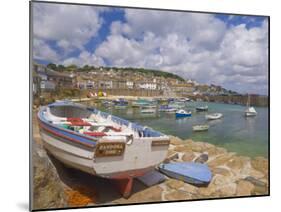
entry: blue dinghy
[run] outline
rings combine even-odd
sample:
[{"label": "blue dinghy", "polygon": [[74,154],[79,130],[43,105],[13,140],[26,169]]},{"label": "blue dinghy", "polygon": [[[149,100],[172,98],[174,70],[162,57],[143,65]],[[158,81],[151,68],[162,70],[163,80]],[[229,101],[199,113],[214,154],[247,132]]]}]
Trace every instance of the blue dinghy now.
[{"label": "blue dinghy", "polygon": [[177,163],[160,164],[159,166],[159,170],[163,173],[172,178],[178,179],[191,184],[198,185],[204,185],[208,184],[211,180],[212,178],[212,174],[210,170],[206,164],[203,164],[191,162],[175,162]]},{"label": "blue dinghy", "polygon": [[176,112],[176,118],[178,118],[191,117],[192,113],[193,112],[189,111],[188,112],[182,109],[177,111]]}]

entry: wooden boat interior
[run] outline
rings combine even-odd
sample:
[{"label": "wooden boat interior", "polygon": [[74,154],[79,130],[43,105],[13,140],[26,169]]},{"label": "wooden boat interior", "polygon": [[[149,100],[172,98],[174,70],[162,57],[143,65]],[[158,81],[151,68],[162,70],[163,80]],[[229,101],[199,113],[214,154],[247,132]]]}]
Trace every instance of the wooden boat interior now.
[{"label": "wooden boat interior", "polygon": [[123,119],[107,113],[98,110],[94,108],[88,108],[82,105],[78,107],[77,105],[65,104],[54,104],[46,108],[44,116],[51,123],[68,130],[72,130],[79,133],[89,136],[99,137],[108,136],[119,136],[124,137],[130,136],[135,138],[158,137],[163,136],[163,134],[152,129],[147,127],[142,126],[136,123],[133,123]]}]

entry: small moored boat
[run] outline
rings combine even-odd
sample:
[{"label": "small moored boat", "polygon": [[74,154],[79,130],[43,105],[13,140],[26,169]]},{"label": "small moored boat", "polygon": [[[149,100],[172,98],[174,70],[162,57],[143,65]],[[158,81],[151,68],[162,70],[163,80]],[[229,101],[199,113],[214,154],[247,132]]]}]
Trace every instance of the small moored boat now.
[{"label": "small moored boat", "polygon": [[196,185],[204,185],[208,184],[211,180],[212,178],[212,174],[210,170],[206,164],[197,163],[191,162],[175,162],[177,163],[160,164],[159,166],[159,170],[163,173],[170,177],[180,180],[184,181],[184,182]]},{"label": "small moored boat", "polygon": [[208,105],[204,105],[206,106],[200,106],[196,107],[196,111],[200,112],[201,111],[208,111]]},{"label": "small moored boat", "polygon": [[257,113],[254,107],[250,106],[250,95],[248,95],[247,106],[246,110],[245,111],[245,116],[248,117],[253,117],[257,115]]},{"label": "small moored boat", "polygon": [[213,120],[220,119],[224,116],[223,115],[222,113],[212,113],[214,114],[209,114],[204,117],[208,120]]},{"label": "small moored boat", "polygon": [[193,112],[189,111],[188,112],[182,109],[177,111],[176,110],[175,116],[176,114],[176,118],[191,117],[192,113]]},{"label": "small moored boat", "polygon": [[196,125],[192,127],[193,131],[207,131],[209,129],[209,125]]},{"label": "small moored boat", "polygon": [[117,109],[123,109],[127,108],[128,105],[122,104],[116,104],[115,107]]},{"label": "small moored boat", "polygon": [[248,107],[245,111],[245,116],[248,117],[252,117],[257,115],[257,113],[254,107]]},{"label": "small moored boat", "polygon": [[168,106],[172,108],[179,109],[181,109],[185,107],[185,105],[186,107],[185,102],[175,101],[171,102],[170,102]]},{"label": "small moored boat", "polygon": [[160,112],[174,113],[178,110],[176,108],[170,107],[167,105],[161,105],[158,110]]},{"label": "small moored boat", "polygon": [[154,108],[144,108],[143,110],[142,108],[140,112],[143,113],[149,114],[154,113],[156,113],[156,109]]},{"label": "small moored boat", "polygon": [[127,198],[130,194],[134,178],[141,176],[154,169],[156,165],[162,162],[166,157],[170,141],[169,137],[159,132],[154,130],[95,109],[71,102],[56,102],[49,105],[41,107],[38,113],[38,117],[40,132],[45,149],[56,158],[63,163],[68,166],[91,174],[110,179],[114,179],[114,182],[119,182],[120,192]]}]

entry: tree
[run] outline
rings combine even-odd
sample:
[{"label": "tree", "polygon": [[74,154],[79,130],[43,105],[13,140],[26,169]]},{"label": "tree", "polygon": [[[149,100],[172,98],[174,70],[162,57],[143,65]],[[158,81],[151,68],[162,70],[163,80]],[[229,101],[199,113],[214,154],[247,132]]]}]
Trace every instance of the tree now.
[{"label": "tree", "polygon": [[73,64],[66,67],[67,72],[68,71],[76,71],[77,70],[77,66]]},{"label": "tree", "polygon": [[65,66],[64,66],[60,64],[60,65],[57,66],[57,71],[63,72],[65,70]]},{"label": "tree", "polygon": [[54,70],[58,69],[57,68],[56,64],[52,63],[49,63],[47,66],[47,68]]}]

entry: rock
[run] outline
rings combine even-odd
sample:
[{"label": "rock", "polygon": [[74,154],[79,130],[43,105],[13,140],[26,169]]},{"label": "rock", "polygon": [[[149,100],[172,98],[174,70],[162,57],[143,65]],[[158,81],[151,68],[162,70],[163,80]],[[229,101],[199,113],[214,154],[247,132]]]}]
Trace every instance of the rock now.
[{"label": "rock", "polygon": [[239,196],[250,196],[253,192],[255,187],[251,182],[244,180],[240,180],[240,182],[239,180],[237,184],[236,195]]},{"label": "rock", "polygon": [[172,150],[168,150],[168,153],[166,159],[165,158],[164,163],[167,163],[171,161],[171,160],[175,160],[179,158],[179,157],[178,153]]},{"label": "rock", "polygon": [[162,195],[163,189],[159,186],[153,186],[143,190],[142,190],[133,194],[128,198],[130,199],[125,199],[123,198],[117,201],[118,204],[136,203],[145,202],[149,202],[162,201]]},{"label": "rock", "polygon": [[226,185],[219,188],[218,192],[220,193],[220,196],[227,197],[234,196],[236,192],[236,187],[237,187],[236,183],[230,183]]},{"label": "rock", "polygon": [[205,149],[205,151],[209,156],[210,157],[216,156],[222,154],[226,154],[227,152],[227,150],[221,147],[217,147],[213,145],[211,146],[208,147],[210,148]]},{"label": "rock", "polygon": [[56,169],[51,161],[48,157],[46,153],[42,150],[40,146],[33,142],[33,151],[32,155],[33,169],[33,209],[57,208],[62,207],[67,207],[67,197],[64,191],[65,186],[61,181],[57,173]]},{"label": "rock", "polygon": [[225,176],[230,177],[231,175],[231,171],[225,168],[217,167],[215,168],[213,168],[212,171],[213,175],[219,174]]},{"label": "rock", "polygon": [[196,194],[198,191],[198,187],[185,183],[184,186],[179,189],[180,190],[193,194]]},{"label": "rock", "polygon": [[184,142],[179,138],[174,136],[169,136],[170,138],[170,144],[175,145],[180,145]]},{"label": "rock", "polygon": [[222,165],[227,163],[234,155],[233,153],[225,153],[227,154],[223,154],[218,156],[212,160],[207,163],[210,167],[214,167]]},{"label": "rock", "polygon": [[207,152],[209,157],[210,157],[214,156],[218,154],[216,150],[216,147],[212,148],[211,148],[205,151]]},{"label": "rock", "polygon": [[188,151],[187,153],[186,151],[182,157],[182,161],[192,161],[195,157],[195,155],[192,151]]},{"label": "rock", "polygon": [[183,191],[178,190],[174,190],[176,191],[173,191],[167,194],[166,193],[164,197],[165,199],[166,200],[170,201],[175,200],[184,200],[191,199],[192,195]]},{"label": "rock", "polygon": [[198,190],[199,195],[205,197],[211,197],[213,193],[214,194],[217,190],[217,186],[213,184],[210,184],[206,187],[200,187]]},{"label": "rock", "polygon": [[268,193],[268,186],[267,185],[265,186],[255,186],[254,191],[253,189],[254,194],[259,195],[267,195]]},{"label": "rock", "polygon": [[207,162],[209,157],[208,158],[208,154],[204,153],[202,154],[193,161],[197,163],[202,163],[202,164],[206,162]]},{"label": "rock", "polygon": [[253,177],[253,178],[260,179],[264,177],[265,176],[264,173],[261,172],[254,169],[251,169],[249,173],[249,175]]},{"label": "rock", "polygon": [[245,165],[248,160],[249,162],[249,159],[247,157],[235,156],[230,160],[228,161],[226,165],[230,168],[232,169],[241,170],[244,165]]},{"label": "rock", "polygon": [[268,160],[262,157],[256,157],[255,159],[251,161],[251,164],[253,168],[265,174],[266,175],[268,175]]},{"label": "rock", "polygon": [[190,146],[184,145],[179,145],[175,147],[174,150],[174,151],[181,152],[192,152],[192,148]]},{"label": "rock", "polygon": [[227,150],[225,148],[221,147],[216,147],[216,149],[218,153],[223,154],[227,153]]},{"label": "rock", "polygon": [[233,180],[233,179],[227,176],[219,175],[215,175],[213,178],[213,184],[218,186],[219,185],[225,185],[232,182]]},{"label": "rock", "polygon": [[192,142],[194,143],[190,143],[189,146],[190,146],[192,151],[197,152],[203,152],[205,149],[204,143],[200,142]]},{"label": "rock", "polygon": [[196,143],[191,139],[187,139],[185,140],[184,141],[185,144],[189,144]]},{"label": "rock", "polygon": [[169,179],[166,183],[166,185],[172,189],[176,189],[177,190],[182,187],[185,183],[182,181],[174,179]]},{"label": "rock", "polygon": [[255,186],[259,186],[263,187],[267,185],[266,183],[251,176],[247,176],[249,177],[244,178],[244,180],[248,181],[255,185]]}]

